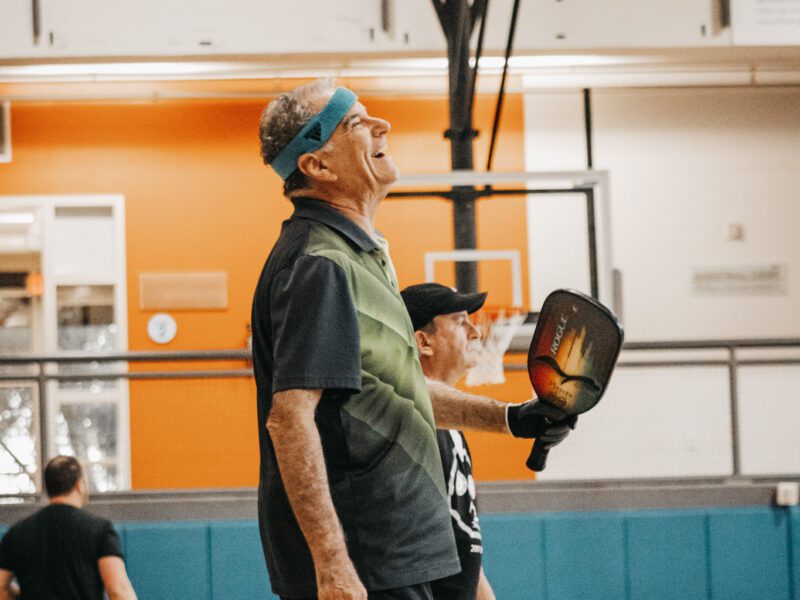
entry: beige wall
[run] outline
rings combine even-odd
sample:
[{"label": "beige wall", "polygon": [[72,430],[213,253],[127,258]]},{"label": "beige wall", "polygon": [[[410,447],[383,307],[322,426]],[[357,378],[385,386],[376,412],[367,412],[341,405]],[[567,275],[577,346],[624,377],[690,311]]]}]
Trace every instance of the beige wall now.
[{"label": "beige wall", "polygon": [[[594,165],[611,173],[611,242],[615,266],[622,271],[624,320],[628,340],[728,338],[800,337],[800,201],[800,87],[766,88],[710,88],[598,90],[593,93]],[[535,170],[584,169],[586,161],[582,98],[579,91],[527,95],[525,106],[526,132],[526,168]],[[738,268],[785,264],[788,282],[786,293],[701,296],[692,290],[692,273],[695,268]],[[729,240],[730,226],[742,225],[744,238],[738,242]],[[570,264],[557,267],[569,271]],[[584,267],[572,264],[573,271]]]}]

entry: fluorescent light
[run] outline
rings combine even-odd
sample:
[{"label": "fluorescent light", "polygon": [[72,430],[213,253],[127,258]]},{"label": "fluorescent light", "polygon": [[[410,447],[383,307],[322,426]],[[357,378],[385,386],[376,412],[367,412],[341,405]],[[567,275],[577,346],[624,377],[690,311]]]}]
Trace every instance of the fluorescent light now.
[{"label": "fluorescent light", "polygon": [[0,212],[0,224],[15,225],[29,225],[35,222],[35,217],[33,213],[27,212]]},{"label": "fluorescent light", "polygon": [[[446,57],[396,58],[360,58],[356,56],[345,59],[340,57],[322,57],[312,65],[310,60],[300,57],[258,61],[176,61],[49,64],[0,66],[0,82],[68,82],[260,80],[327,77],[350,78],[406,78],[405,82],[392,84],[399,90],[433,90],[441,94],[447,81],[448,63]],[[761,70],[748,63],[707,64],[703,63],[674,63],[674,57],[654,55],[553,54],[535,55],[511,56],[509,63],[512,74],[521,76],[523,90],[552,88],[687,85],[748,85],[772,82],[790,84],[799,79],[798,70],[791,66],[785,70],[770,69],[759,78]],[[499,74],[503,65],[503,56],[483,56],[480,61],[480,73],[488,76],[484,82]],[[144,97],[151,98],[146,91]]]},{"label": "fluorescent light", "polygon": [[570,69],[525,73],[522,78],[522,92],[543,89],[605,88],[624,87],[657,87],[716,86],[727,86],[731,85],[744,86],[752,85],[752,73],[746,65],[738,68],[713,69],[685,68],[652,68],[634,70],[596,69]]},{"label": "fluorescent light", "polygon": [[143,62],[121,63],[82,63],[5,66],[1,69],[3,76],[40,78],[57,77],[106,77],[129,76],[133,77],[144,76],[219,74],[242,68],[241,64],[226,62],[190,62]]},{"label": "fluorescent light", "polygon": [[[251,78],[328,75],[346,76],[390,74],[396,76],[426,74],[447,74],[448,62],[444,57],[413,58],[350,60],[343,64],[318,65],[314,67],[283,63],[216,61],[111,62],[107,63],[79,63],[16,65],[0,66],[0,81],[106,80],[171,79],[206,79]],[[509,67],[517,72],[521,71],[562,67],[585,67],[630,64],[654,60],[638,57],[589,55],[546,55],[536,56],[525,55],[510,57]],[[481,70],[499,72],[503,65],[503,57],[485,56],[480,61]]]},{"label": "fluorescent light", "polygon": [[[518,72],[521,71],[553,68],[607,66],[659,62],[655,57],[645,57],[578,54],[580,55],[530,55],[512,56],[509,60],[509,68]],[[439,74],[446,74],[448,67],[448,59],[441,57],[435,58],[421,58],[374,60],[351,60],[343,70],[347,72],[355,70],[367,71],[374,69],[393,74],[406,73],[432,72]],[[498,73],[504,66],[504,58],[499,56],[483,56],[480,60],[480,70]],[[471,57],[469,65],[474,66],[475,60]]]},{"label": "fluorescent light", "polygon": [[370,60],[352,60],[347,63],[346,69],[380,69],[393,71],[407,71],[411,72],[428,71],[441,71],[446,73],[448,68],[448,59],[443,57],[436,57],[434,58],[408,58],[392,59]]},{"label": "fluorescent light", "polygon": [[[516,70],[535,69],[559,67],[576,67],[621,65],[656,61],[653,57],[644,57],[578,54],[579,55],[532,55],[512,56],[509,60],[509,67]],[[479,67],[487,69],[502,69],[504,62],[504,57],[481,57]],[[474,60],[470,60],[471,64],[474,64]]]}]

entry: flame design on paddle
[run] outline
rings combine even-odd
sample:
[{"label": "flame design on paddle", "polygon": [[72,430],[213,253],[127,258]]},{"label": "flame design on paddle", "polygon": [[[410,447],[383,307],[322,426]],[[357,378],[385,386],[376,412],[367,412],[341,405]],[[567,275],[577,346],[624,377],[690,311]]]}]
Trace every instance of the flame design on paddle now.
[{"label": "flame design on paddle", "polygon": [[[568,413],[581,412],[585,406],[592,406],[602,392],[602,387],[592,377],[594,366],[591,342],[586,342],[587,328],[582,326],[579,332],[572,328],[565,330],[555,355],[542,353],[536,355],[529,366],[533,370],[534,363],[539,365],[531,375],[540,398],[560,408]],[[539,350],[552,348],[552,341],[548,341],[544,347],[540,344]],[[553,341],[553,335],[543,337]]]},{"label": "flame design on paddle", "polygon": [[551,356],[541,356],[535,358],[532,362],[540,362],[552,368],[561,378],[561,385],[565,384],[571,381],[576,381],[585,383],[598,392],[602,389],[591,377],[578,375],[572,376],[569,375],[561,369],[556,361]]}]

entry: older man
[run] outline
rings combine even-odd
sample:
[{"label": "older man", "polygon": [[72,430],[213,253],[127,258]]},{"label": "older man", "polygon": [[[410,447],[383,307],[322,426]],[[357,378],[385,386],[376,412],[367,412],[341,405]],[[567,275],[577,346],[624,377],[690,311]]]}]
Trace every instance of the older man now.
[{"label": "older man", "polygon": [[[422,368],[426,378],[453,386],[481,359],[480,332],[470,320],[470,315],[482,308],[488,293],[463,294],[437,283],[425,283],[407,287],[401,293],[413,325]],[[462,432],[455,429],[437,429],[437,440],[442,460],[452,520],[461,566],[461,573],[431,583],[434,600],[494,600],[494,593],[482,568],[483,547],[476,502],[476,488],[472,475],[472,460],[467,443]],[[569,433],[570,423],[566,421],[541,433],[540,438],[549,449],[561,442]],[[438,424],[447,420],[435,410]]]},{"label": "older man", "polygon": [[[82,510],[87,501],[87,483],[80,464],[73,456],[58,456],[47,463],[44,472],[45,487],[49,498],[48,506],[16,524],[7,532],[0,543],[0,600],[20,598],[45,598],[55,600],[102,600],[105,590],[110,600],[136,600],[136,595],[127,575],[118,537],[111,523]],[[13,583],[15,576],[20,587]]]},{"label": "older man", "polygon": [[284,598],[430,598],[430,582],[460,571],[453,535],[435,433],[433,402],[445,426],[465,426],[532,437],[564,415],[537,402],[510,408],[495,400],[463,394],[442,383],[426,382],[417,355],[413,329],[402,300],[386,242],[375,229],[375,212],[399,173],[387,148],[388,121],[371,116],[350,90],[318,81],[277,97],[263,112],[260,129],[262,157],[284,180],[284,193],[295,206],[266,262],[254,296],[252,317],[254,366],[257,385],[261,460],[258,519],[273,591]]},{"label": "older man", "polygon": [[[483,307],[487,293],[461,294],[436,282],[408,286],[401,293],[413,325],[422,368],[427,378],[454,386],[480,359],[480,333],[470,319],[470,315]],[[476,488],[472,473],[472,459],[463,432],[452,429],[437,429],[437,440],[442,460],[451,511],[452,523],[461,565],[461,573],[431,583],[434,596],[437,600],[493,600],[495,596],[482,568],[483,547],[476,502]]]}]

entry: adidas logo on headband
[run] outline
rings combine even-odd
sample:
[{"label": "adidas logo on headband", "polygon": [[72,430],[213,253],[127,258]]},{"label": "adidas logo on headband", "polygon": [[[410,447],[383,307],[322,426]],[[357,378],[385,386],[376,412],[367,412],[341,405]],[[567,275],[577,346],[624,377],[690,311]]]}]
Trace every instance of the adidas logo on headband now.
[{"label": "adidas logo on headband", "polygon": [[297,160],[301,155],[318,149],[326,143],[338,125],[358,99],[354,92],[340,86],[335,92],[323,109],[310,120],[275,158],[270,165],[284,181],[297,169]]}]

